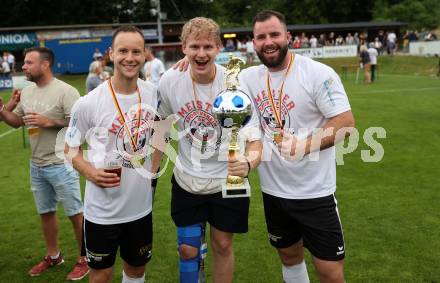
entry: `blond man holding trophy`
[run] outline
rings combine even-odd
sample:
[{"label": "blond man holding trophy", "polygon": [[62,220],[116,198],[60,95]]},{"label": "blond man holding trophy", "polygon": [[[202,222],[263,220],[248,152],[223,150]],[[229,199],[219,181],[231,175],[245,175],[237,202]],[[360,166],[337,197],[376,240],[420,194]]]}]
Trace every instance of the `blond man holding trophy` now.
[{"label": "blond man holding trophy", "polygon": [[204,240],[205,223],[209,222],[213,259],[213,282],[232,282],[234,267],[234,255],[232,245],[233,233],[247,233],[248,225],[249,197],[224,198],[221,191],[228,174],[239,178],[246,177],[251,169],[255,168],[260,163],[261,147],[259,132],[258,119],[255,114],[241,131],[246,138],[245,154],[232,155],[228,158],[228,132],[216,118],[213,112],[216,95],[226,89],[225,80],[226,69],[213,61],[219,52],[221,44],[219,26],[211,19],[200,17],[189,20],[184,26],[181,37],[183,50],[188,59],[190,67],[185,73],[170,69],[164,74],[159,83],[159,114],[163,120],[170,115],[175,115],[179,132],[184,134],[179,141],[179,151],[172,181],[172,217],[177,227],[178,248],[180,259],[180,282],[203,282],[203,258],[206,251]]}]

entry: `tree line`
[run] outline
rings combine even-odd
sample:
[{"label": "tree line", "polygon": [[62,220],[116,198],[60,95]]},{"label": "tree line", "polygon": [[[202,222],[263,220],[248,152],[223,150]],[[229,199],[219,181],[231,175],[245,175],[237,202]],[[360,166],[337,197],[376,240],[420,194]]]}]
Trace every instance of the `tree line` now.
[{"label": "tree line", "polygon": [[[412,29],[427,28],[433,28],[440,25],[440,0],[340,0],[336,1],[330,0],[220,0],[161,0],[161,11],[166,14],[166,21],[184,21],[196,16],[204,16],[213,18],[223,27],[235,27],[250,26],[254,14],[263,9],[273,9],[285,13],[288,24],[317,24],[382,20],[407,22]],[[156,21],[156,17],[149,11],[154,8],[154,0],[28,0],[3,0],[0,15],[3,27],[85,24],[152,22]]]}]

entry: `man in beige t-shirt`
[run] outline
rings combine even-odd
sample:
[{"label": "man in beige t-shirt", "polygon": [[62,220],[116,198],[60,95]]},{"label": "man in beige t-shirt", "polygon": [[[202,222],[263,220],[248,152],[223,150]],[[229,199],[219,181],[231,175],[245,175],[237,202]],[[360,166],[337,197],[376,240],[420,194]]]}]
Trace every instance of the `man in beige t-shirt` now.
[{"label": "man in beige t-shirt", "polygon": [[[22,90],[20,102],[12,113],[0,102],[0,118],[12,127],[19,127],[25,124],[28,131],[32,154],[30,166],[31,170],[31,186],[38,212],[41,218],[43,234],[46,242],[47,253],[43,260],[32,268],[29,272],[29,276],[38,276],[50,267],[63,263],[64,259],[58,247],[57,240],[58,225],[55,212],[59,199],[63,204],[65,213],[72,222],[79,249],[81,253],[83,210],[78,173],[65,165],[62,158],[64,141],[60,141],[61,146],[57,147],[57,137],[60,130],[68,126],[71,108],[80,95],[76,89],[66,83],[54,78],[51,70],[54,60],[54,53],[49,49],[39,47],[26,50],[23,70],[29,81],[34,81],[35,85],[28,86]],[[77,280],[83,278],[89,271],[85,257],[80,255],[74,267],[67,277],[68,280]],[[65,137],[61,132],[60,137]]]}]

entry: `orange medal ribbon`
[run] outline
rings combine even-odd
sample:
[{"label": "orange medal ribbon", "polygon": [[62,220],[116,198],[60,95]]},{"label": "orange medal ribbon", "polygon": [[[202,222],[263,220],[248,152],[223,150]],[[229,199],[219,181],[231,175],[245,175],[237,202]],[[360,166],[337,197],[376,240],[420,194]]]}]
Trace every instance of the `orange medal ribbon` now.
[{"label": "orange medal ribbon", "polygon": [[284,126],[282,122],[282,98],[284,85],[288,74],[289,73],[294,60],[294,56],[292,52],[291,54],[288,66],[286,71],[280,88],[278,92],[278,97],[279,109],[277,109],[274,98],[272,92],[272,90],[270,82],[271,80],[269,70],[267,72],[267,91],[273,114],[274,113],[277,124],[280,128],[281,129],[281,133],[277,133],[274,135],[274,139],[276,143],[278,143],[282,141],[282,134]]},{"label": "orange medal ribbon", "polygon": [[140,124],[141,118],[141,98],[140,93],[138,87],[136,89],[136,93],[137,91],[139,101],[138,106],[138,113],[135,137],[134,139],[128,126],[124,115],[121,109],[111,82],[111,77],[108,81],[108,85],[115,105],[118,111],[118,113],[123,122],[124,128],[126,134],[129,138],[130,140],[133,153],[137,151],[137,143],[139,135]]}]

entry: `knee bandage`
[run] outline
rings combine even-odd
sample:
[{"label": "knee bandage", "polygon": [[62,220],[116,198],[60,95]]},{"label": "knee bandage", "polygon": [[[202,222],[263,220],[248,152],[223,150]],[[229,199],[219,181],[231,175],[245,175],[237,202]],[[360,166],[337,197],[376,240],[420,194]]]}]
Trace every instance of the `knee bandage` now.
[{"label": "knee bandage", "polygon": [[187,245],[195,248],[198,250],[198,254],[196,257],[188,259],[182,259],[181,256],[179,260],[180,282],[183,283],[191,283],[204,282],[204,263],[203,261],[206,255],[207,251],[207,247],[205,241],[205,224],[195,224],[195,225],[180,227],[177,228],[177,232],[178,250],[181,245]]},{"label": "knee bandage", "polygon": [[283,277],[285,283],[310,283],[309,279],[305,262],[306,261],[302,261],[302,262],[296,265],[292,266],[287,266],[283,265],[282,267],[282,271]]}]

